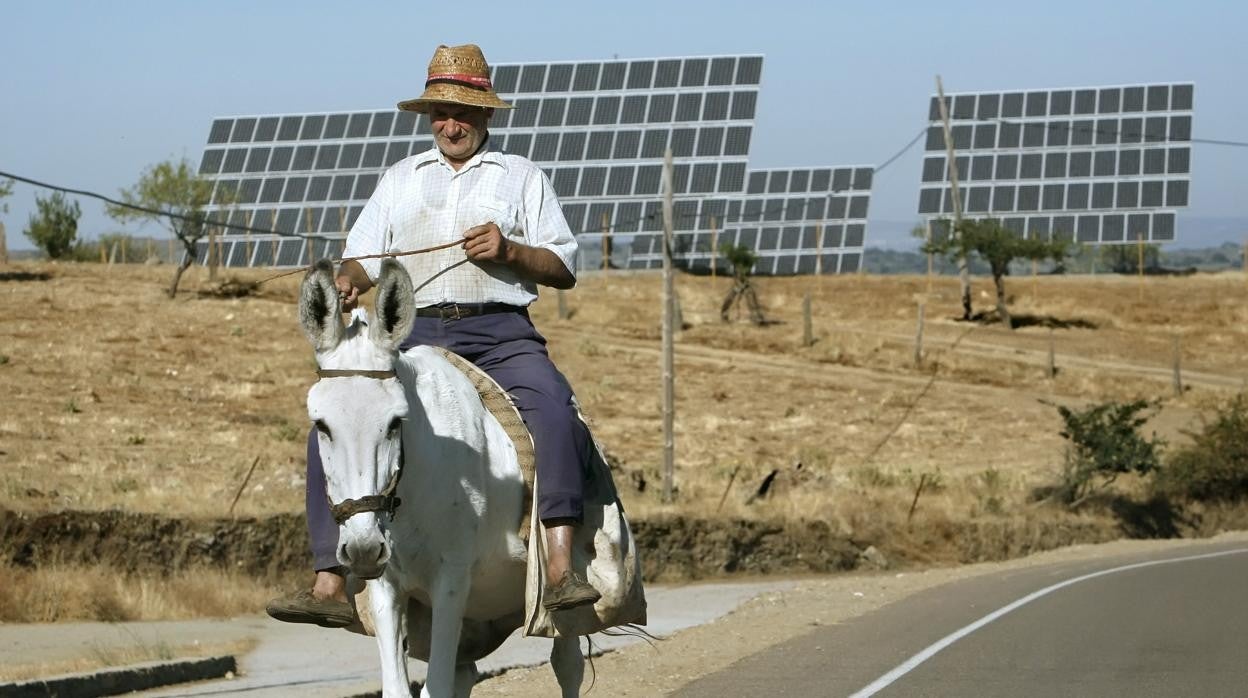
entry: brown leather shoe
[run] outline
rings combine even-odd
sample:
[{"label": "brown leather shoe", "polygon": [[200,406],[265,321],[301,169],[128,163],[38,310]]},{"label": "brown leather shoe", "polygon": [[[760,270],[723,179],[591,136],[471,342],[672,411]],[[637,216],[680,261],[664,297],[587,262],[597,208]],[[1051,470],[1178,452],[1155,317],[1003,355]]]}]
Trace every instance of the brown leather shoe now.
[{"label": "brown leather shoe", "polygon": [[279,621],[295,623],[308,623],[328,628],[339,628],[346,627],[357,621],[356,613],[350,604],[332,599],[319,599],[314,596],[309,588],[299,590],[273,599],[266,606],[266,613]]},{"label": "brown leather shoe", "polygon": [[597,602],[601,598],[601,594],[591,585],[574,572],[569,569],[555,586],[548,585],[543,593],[543,607],[548,611],[556,611],[565,610]]}]

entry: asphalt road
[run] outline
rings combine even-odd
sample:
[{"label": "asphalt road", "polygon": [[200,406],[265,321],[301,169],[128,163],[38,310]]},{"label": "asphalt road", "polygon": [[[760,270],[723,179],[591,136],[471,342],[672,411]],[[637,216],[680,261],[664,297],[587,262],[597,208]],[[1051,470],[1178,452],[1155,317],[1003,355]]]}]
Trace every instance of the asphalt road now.
[{"label": "asphalt road", "polygon": [[747,696],[1133,696],[1248,696],[1248,546],[1236,542],[1192,546],[1162,554],[1140,554],[991,574],[935,588],[838,625],[827,626],[758,653],[684,687],[674,695],[685,698]]}]

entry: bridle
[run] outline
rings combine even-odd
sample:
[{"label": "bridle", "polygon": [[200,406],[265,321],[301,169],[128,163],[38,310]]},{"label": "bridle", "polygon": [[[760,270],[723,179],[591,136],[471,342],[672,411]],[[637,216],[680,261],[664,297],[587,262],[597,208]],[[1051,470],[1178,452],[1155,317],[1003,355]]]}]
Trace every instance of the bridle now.
[{"label": "bridle", "polygon": [[[401,503],[401,499],[394,495],[403,470],[402,440],[400,441],[399,467],[386,486],[379,494],[350,499],[335,504],[330,498],[326,487],[326,497],[329,504],[331,514],[336,524],[341,525],[351,517],[359,513],[370,512],[384,513],[393,518],[396,509]],[[395,370],[331,369],[318,369],[317,373],[319,378],[353,377],[362,377],[379,380],[398,378]]]}]

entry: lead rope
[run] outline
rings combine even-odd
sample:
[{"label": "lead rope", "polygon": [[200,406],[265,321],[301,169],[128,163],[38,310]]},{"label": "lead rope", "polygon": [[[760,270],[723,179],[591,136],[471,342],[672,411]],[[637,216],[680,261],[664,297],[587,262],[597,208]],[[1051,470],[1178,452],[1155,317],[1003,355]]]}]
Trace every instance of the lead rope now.
[{"label": "lead rope", "polygon": [[[415,250],[384,253],[345,258],[334,260],[338,266],[348,261],[355,261],[390,257],[392,258],[427,253],[449,248],[454,246],[463,244],[463,240],[459,240],[430,247]],[[268,277],[257,283],[261,284],[291,275],[311,270],[313,266],[304,266]],[[445,268],[439,275],[447,270]],[[459,261],[456,265],[463,263]]]}]

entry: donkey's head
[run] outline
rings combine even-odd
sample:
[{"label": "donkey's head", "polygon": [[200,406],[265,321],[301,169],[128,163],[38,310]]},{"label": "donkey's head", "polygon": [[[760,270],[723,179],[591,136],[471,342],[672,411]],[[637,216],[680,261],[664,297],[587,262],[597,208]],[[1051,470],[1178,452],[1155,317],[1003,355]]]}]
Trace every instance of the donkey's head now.
[{"label": "donkey's head", "polygon": [[401,470],[401,424],[409,409],[404,391],[395,373],[397,349],[412,329],[415,313],[412,281],[401,265],[390,258],[383,261],[375,303],[377,317],[371,320],[361,310],[354,313],[350,326],[344,326],[341,315],[341,302],[329,260],[322,260],[305,277],[301,287],[299,314],[303,330],[314,348],[321,378],[309,391],[307,402],[309,416],[315,426],[331,509],[340,527],[339,561],[361,578],[375,578],[383,572],[391,551],[383,528],[399,503],[394,493]]}]

